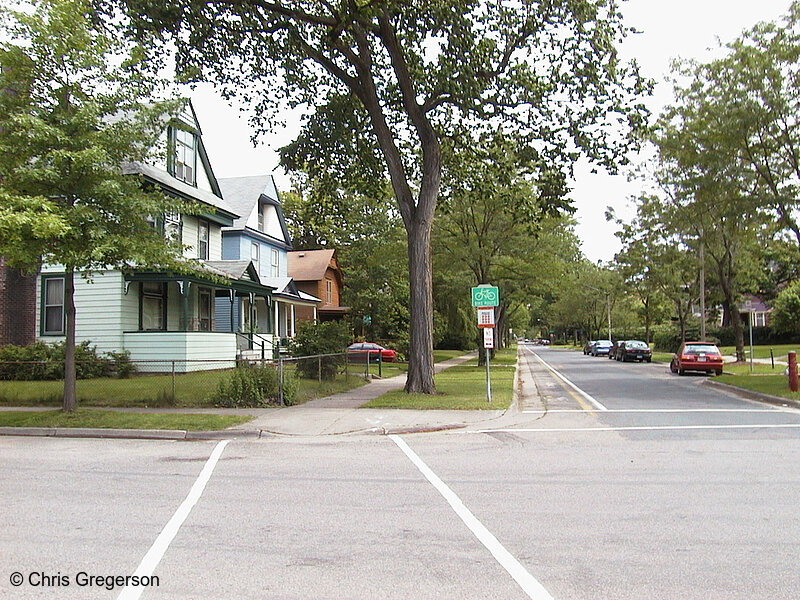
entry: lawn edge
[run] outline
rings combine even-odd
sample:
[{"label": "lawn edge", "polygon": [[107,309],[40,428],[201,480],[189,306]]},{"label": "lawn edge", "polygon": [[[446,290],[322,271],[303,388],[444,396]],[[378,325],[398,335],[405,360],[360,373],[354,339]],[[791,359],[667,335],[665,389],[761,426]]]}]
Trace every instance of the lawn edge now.
[{"label": "lawn edge", "polygon": [[706,379],[701,384],[719,388],[733,393],[747,399],[753,400],[783,407],[790,407],[800,409],[800,402],[789,398],[758,392],[733,385],[716,381],[712,379]]}]

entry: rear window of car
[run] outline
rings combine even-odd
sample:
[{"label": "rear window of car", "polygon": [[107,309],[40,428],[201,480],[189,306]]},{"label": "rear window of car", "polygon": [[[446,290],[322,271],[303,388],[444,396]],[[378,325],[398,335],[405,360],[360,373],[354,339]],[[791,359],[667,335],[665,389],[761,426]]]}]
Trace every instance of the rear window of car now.
[{"label": "rear window of car", "polygon": [[719,349],[714,345],[687,345],[684,349],[683,353],[692,355],[695,354],[720,354]]},{"label": "rear window of car", "polygon": [[630,342],[626,342],[626,347],[628,348],[641,349],[645,349],[648,347],[646,343],[641,341],[632,341]]},{"label": "rear window of car", "polygon": [[596,347],[609,347],[613,345],[611,341],[608,341],[605,340],[601,341],[597,341],[595,344]]}]

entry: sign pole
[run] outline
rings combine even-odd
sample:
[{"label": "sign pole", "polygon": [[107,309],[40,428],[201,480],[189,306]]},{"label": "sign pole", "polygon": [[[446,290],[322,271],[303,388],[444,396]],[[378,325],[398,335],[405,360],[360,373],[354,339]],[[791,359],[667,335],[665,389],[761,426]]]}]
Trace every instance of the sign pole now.
[{"label": "sign pole", "polygon": [[486,284],[482,284],[471,289],[472,299],[472,306],[478,309],[478,327],[483,328],[484,334],[484,344],[486,360],[486,372],[487,402],[491,403],[490,356],[490,350],[495,347],[494,338],[495,317],[494,310],[499,304],[499,291],[497,287]]},{"label": "sign pole", "polygon": [[490,357],[490,349],[486,347],[485,351],[486,355],[486,374],[487,396],[487,402],[491,403],[492,399],[491,394],[490,369],[489,363]]}]

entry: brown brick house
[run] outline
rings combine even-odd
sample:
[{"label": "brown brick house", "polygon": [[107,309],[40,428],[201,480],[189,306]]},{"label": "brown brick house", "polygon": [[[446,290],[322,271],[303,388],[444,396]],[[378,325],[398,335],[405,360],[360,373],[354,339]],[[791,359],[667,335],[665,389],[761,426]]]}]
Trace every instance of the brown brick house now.
[{"label": "brown brick house", "polygon": [[320,305],[316,307],[295,307],[295,316],[296,320],[311,320],[326,321],[342,319],[349,311],[350,307],[340,306],[340,300],[343,287],[343,272],[339,265],[334,249],[295,251],[288,253],[288,274],[294,281],[299,290],[321,299]]},{"label": "brown brick house", "polygon": [[36,275],[24,275],[19,271],[8,266],[4,258],[0,256],[0,345],[11,344],[22,346],[32,344],[35,340],[36,288]]}]

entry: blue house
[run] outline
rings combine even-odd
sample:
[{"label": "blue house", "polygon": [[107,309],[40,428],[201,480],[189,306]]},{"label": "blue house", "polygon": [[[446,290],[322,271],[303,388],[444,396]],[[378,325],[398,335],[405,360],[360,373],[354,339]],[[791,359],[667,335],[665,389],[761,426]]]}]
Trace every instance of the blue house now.
[{"label": "blue house", "polygon": [[295,306],[313,307],[320,303],[320,299],[298,290],[288,273],[288,252],[292,250],[292,243],[286,224],[275,182],[271,175],[218,179],[223,198],[238,216],[230,227],[222,227],[222,260],[237,261],[253,265],[260,284],[273,288],[270,299],[260,296],[240,297],[236,306],[219,299],[215,306],[217,324],[232,323],[233,330],[250,335],[250,349],[272,348],[276,343],[285,346],[287,338],[293,337],[295,332]]}]

